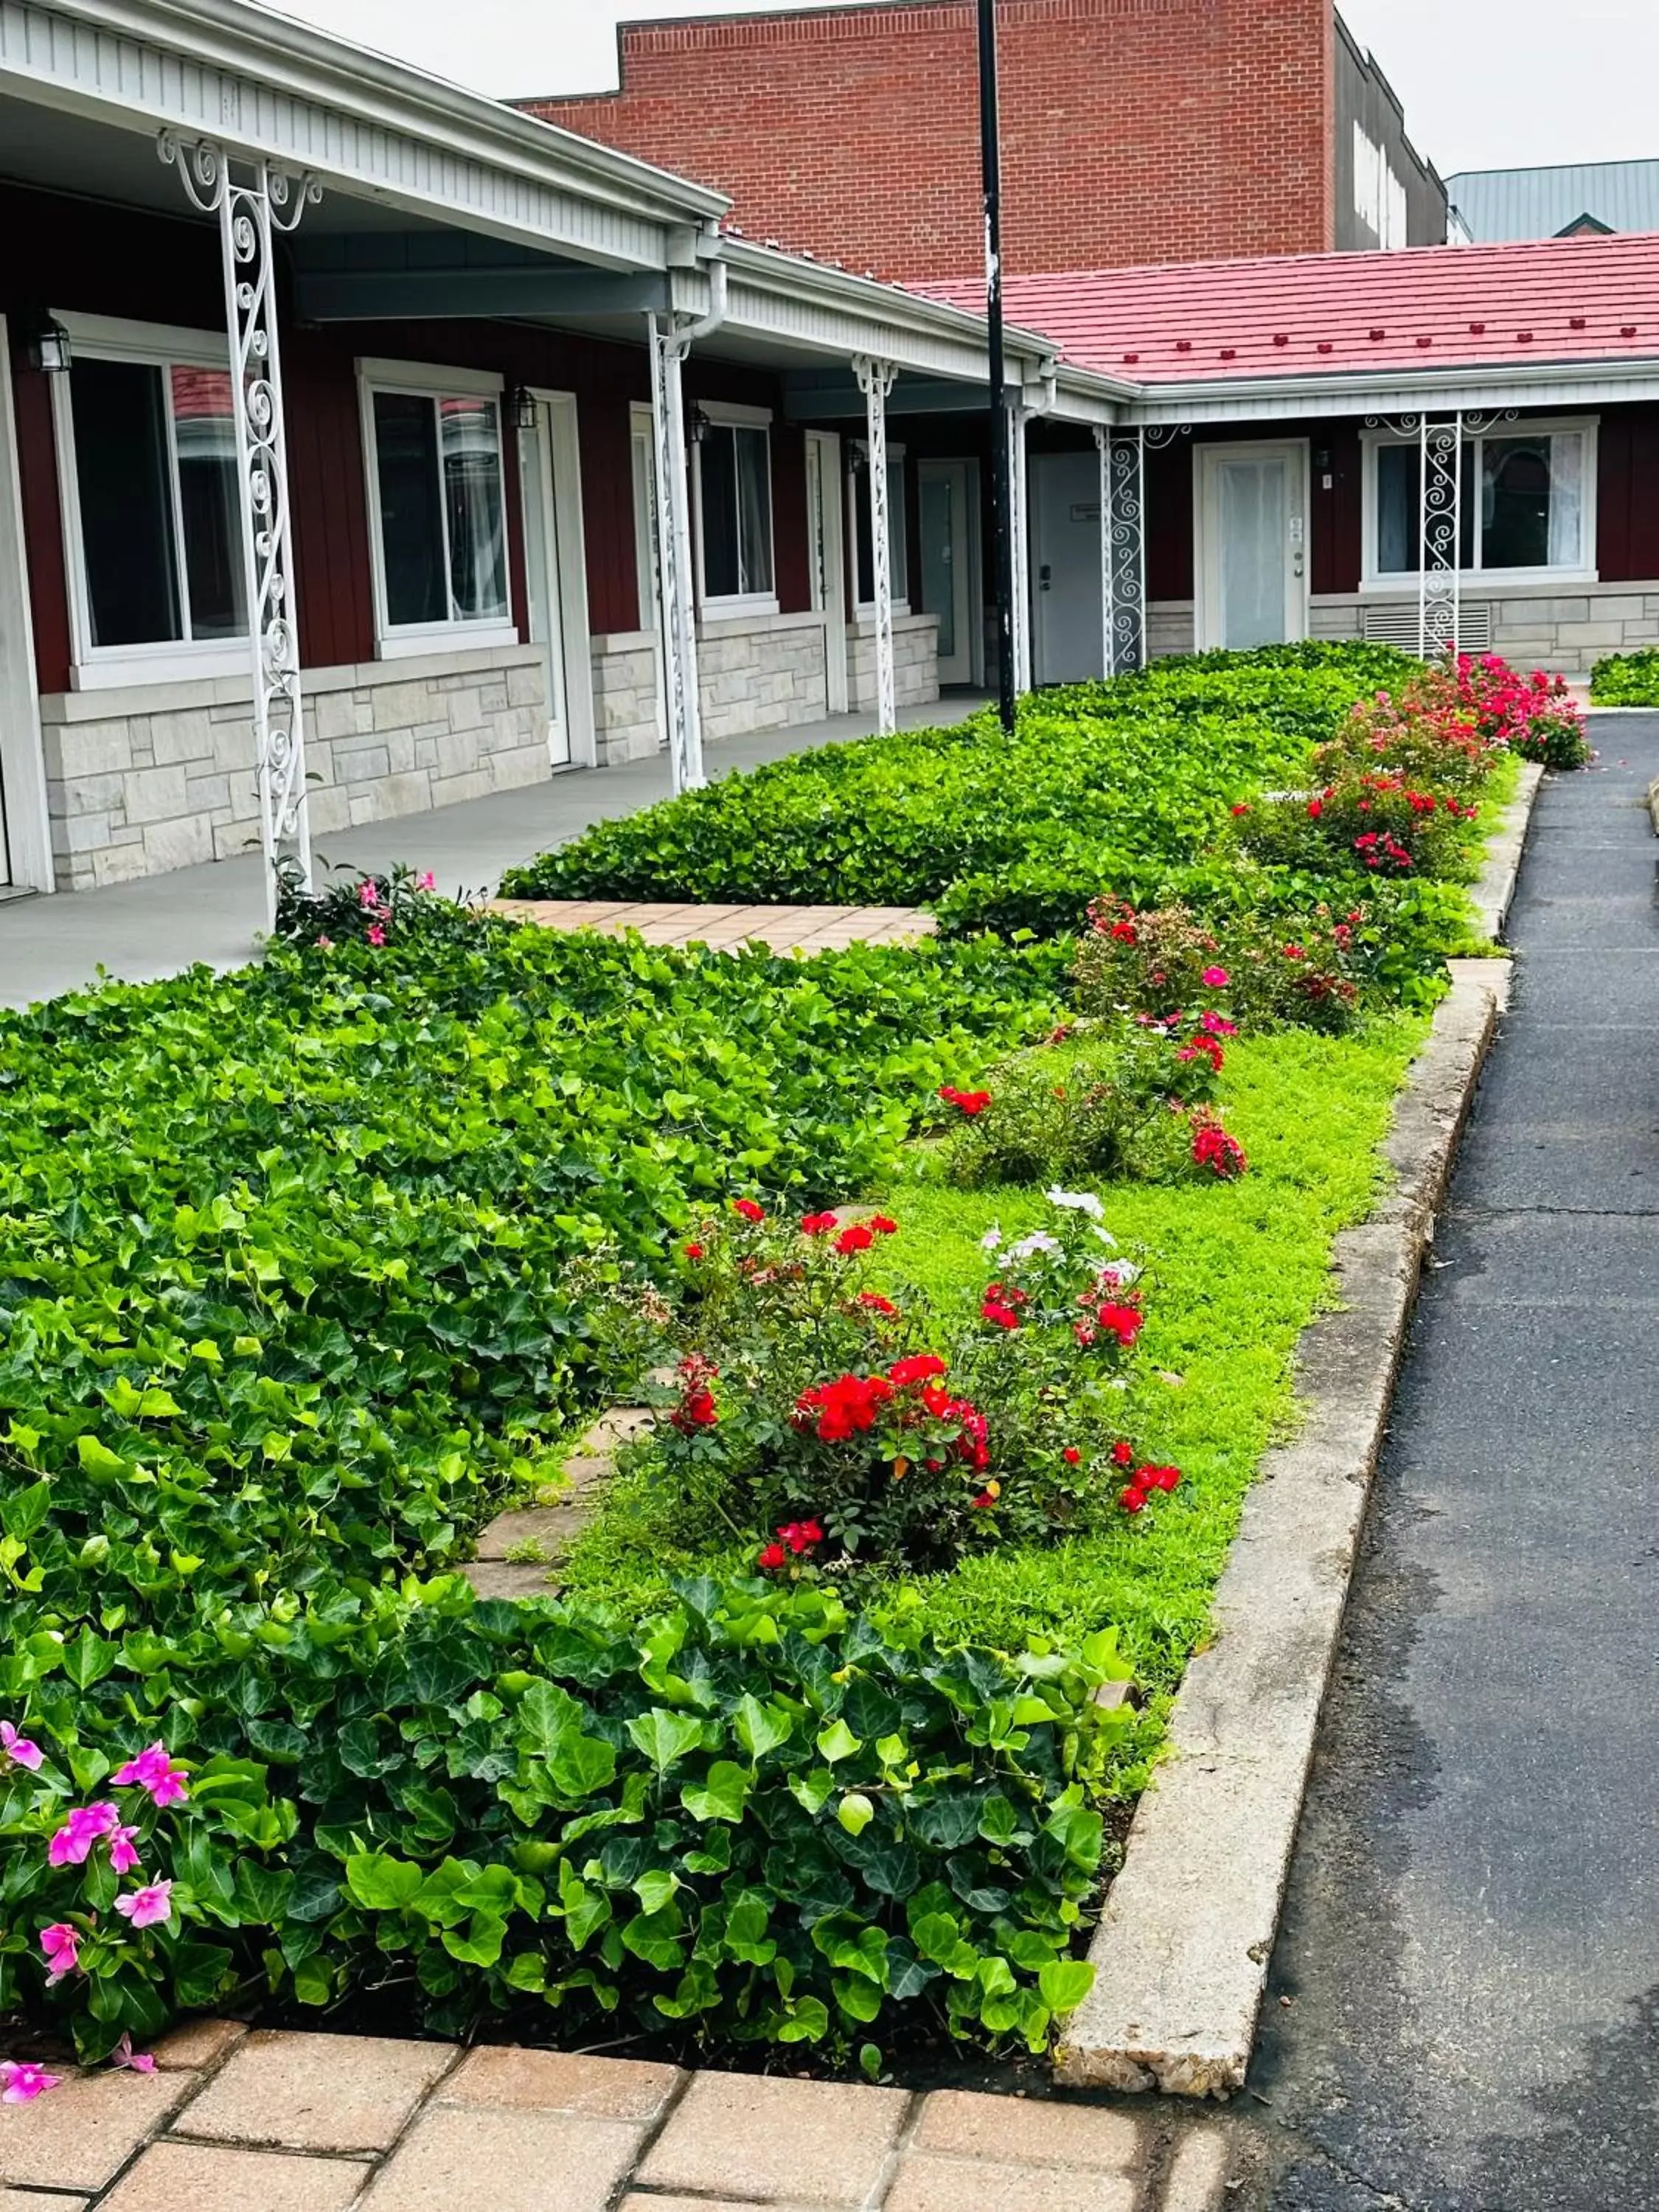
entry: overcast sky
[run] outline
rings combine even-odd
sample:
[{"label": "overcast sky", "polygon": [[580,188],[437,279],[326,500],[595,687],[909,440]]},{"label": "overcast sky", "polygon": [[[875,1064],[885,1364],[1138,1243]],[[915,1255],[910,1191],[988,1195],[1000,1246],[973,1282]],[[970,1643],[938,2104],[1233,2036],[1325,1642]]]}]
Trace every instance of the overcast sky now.
[{"label": "overcast sky", "polygon": [[[1342,11],[1357,39],[1370,46],[1403,100],[1418,149],[1443,170],[1659,156],[1659,9],[1651,0],[1343,0]],[[287,11],[483,92],[507,95],[600,89],[616,84],[615,24],[622,18],[767,11],[777,0],[713,0],[709,5],[608,4],[608,0],[288,0]]]}]

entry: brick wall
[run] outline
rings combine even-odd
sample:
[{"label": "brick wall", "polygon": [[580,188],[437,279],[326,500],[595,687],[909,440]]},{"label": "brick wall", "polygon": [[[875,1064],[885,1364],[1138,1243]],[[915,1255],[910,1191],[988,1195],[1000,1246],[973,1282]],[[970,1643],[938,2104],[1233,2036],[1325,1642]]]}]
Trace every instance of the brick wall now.
[{"label": "brick wall", "polygon": [[[1331,0],[1002,0],[999,13],[1007,258],[1013,268],[1042,271],[1334,248],[1335,17]],[[817,13],[628,25],[623,32],[623,91],[614,95],[523,103],[548,119],[726,191],[745,232],[904,281],[972,275],[981,264],[975,8],[915,1]]]}]

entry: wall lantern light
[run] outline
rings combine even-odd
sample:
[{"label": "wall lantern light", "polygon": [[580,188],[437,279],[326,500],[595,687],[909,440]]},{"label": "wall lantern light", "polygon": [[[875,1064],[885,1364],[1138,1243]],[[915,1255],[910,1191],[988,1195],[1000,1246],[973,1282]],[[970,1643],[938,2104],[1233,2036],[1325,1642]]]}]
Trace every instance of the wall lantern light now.
[{"label": "wall lantern light", "polygon": [[520,385],[512,388],[507,394],[507,407],[514,427],[520,431],[529,431],[537,428],[538,403],[529,388]]},{"label": "wall lantern light", "polygon": [[688,425],[689,436],[693,444],[699,446],[706,442],[714,425],[701,406],[694,404],[690,411]]},{"label": "wall lantern light", "polygon": [[63,325],[47,316],[40,321],[29,346],[29,358],[34,368],[49,375],[67,374],[71,365],[70,337]]}]

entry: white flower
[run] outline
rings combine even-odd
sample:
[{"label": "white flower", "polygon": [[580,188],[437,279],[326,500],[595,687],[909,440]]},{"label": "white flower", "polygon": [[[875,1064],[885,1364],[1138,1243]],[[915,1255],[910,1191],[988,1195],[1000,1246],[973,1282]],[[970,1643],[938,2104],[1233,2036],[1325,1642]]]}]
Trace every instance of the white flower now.
[{"label": "white flower", "polygon": [[994,1253],[1001,1247],[1003,1234],[999,1225],[994,1225],[980,1239],[980,1249],[988,1253]]},{"label": "white flower", "polygon": [[1045,1232],[1036,1231],[1029,1235],[1010,1249],[1006,1255],[1011,1261],[1021,1261],[1041,1253],[1049,1254],[1060,1252],[1063,1249],[1059,1240]]},{"label": "white flower", "polygon": [[1104,1207],[1101,1200],[1093,1194],[1067,1192],[1056,1188],[1048,1190],[1046,1194],[1049,1201],[1057,1206],[1083,1212],[1097,1222],[1103,1217]]}]

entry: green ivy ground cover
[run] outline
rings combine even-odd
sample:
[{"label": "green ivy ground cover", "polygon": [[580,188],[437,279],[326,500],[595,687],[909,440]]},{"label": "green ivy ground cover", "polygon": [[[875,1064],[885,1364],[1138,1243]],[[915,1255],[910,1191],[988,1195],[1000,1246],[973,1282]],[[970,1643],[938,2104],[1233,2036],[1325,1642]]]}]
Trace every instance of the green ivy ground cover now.
[{"label": "green ivy ground cover", "polygon": [[1629,653],[1607,656],[1596,662],[1592,672],[1590,697],[1592,705],[1659,708],[1659,648],[1648,648]]},{"label": "green ivy ground cover", "polygon": [[[1243,1040],[1228,1072],[1255,1175],[1223,1190],[1109,1193],[1113,1227],[1157,1253],[1147,1341],[1182,1379],[1156,1416],[1191,1486],[1139,1541],[1115,1529],[1041,1555],[1005,1555],[851,1617],[823,1594],[699,1579],[671,1597],[630,1534],[624,1494],[583,1554],[580,1601],[525,1613],[437,1579],[515,1480],[534,1480],[575,1413],[616,1384],[590,1297],[620,1258],[653,1264],[684,1224],[742,1187],[801,1210],[866,1189],[899,1192],[918,1272],[960,1293],[985,1219],[1024,1225],[1032,1195],[911,1187],[902,1150],[943,1083],[963,1083],[1054,1023],[1066,995],[1067,948],[974,939],[795,963],[678,955],[434,916],[389,945],[276,954],[261,970],[108,990],[0,1020],[0,1569],[10,1584],[0,1717],[39,1752],[32,1763],[0,1735],[0,2002],[67,2018],[93,2057],[185,2007],[274,1994],[316,2006],[374,1983],[451,2033],[491,2007],[557,2005],[574,2035],[606,2017],[702,2023],[729,2039],[851,2043],[915,2001],[959,2033],[1041,2041],[1079,1990],[1066,1952],[1099,1866],[1098,1791],[1127,1785],[1158,1724],[1108,1720],[1094,1701],[1119,1629],[1156,1698],[1191,1645],[1250,1469],[1284,1401],[1287,1348],[1319,1295],[1330,1233],[1364,1208],[1379,1132],[1413,1033],[1398,1020],[1345,1041]],[[1032,707],[1014,755],[990,732],[923,739],[913,758],[943,763],[935,806],[880,767],[898,740],[823,755],[826,797],[725,826],[728,859],[764,838],[807,856],[787,896],[949,899],[963,864],[1012,878],[1102,781],[1101,841],[1036,860],[1010,917],[1074,921],[1104,848],[1188,869],[1239,795],[1305,774],[1308,749],[1386,663],[1360,653],[1203,663]],[[132,1923],[107,1840],[118,1829],[155,1884],[152,1924]],[[185,1767],[188,1800],[168,1804],[131,1764],[156,1741]],[[39,1931],[49,1921],[76,1962],[48,1985]],[[813,878],[810,851],[834,836],[845,866]],[[1012,800],[1048,777],[1037,819]]]},{"label": "green ivy ground cover", "polygon": [[1071,929],[1087,901],[1106,889],[1149,902],[1170,894],[1239,801],[1305,776],[1310,748],[1332,736],[1358,696],[1385,684],[1403,682],[1413,664],[1388,647],[1274,647],[1257,655],[1213,654],[1155,665],[1136,677],[1035,695],[1021,703],[1017,734],[1006,738],[988,714],[953,729],[915,732],[801,754],[596,828],[505,878],[508,896],[931,905],[949,928]]}]

